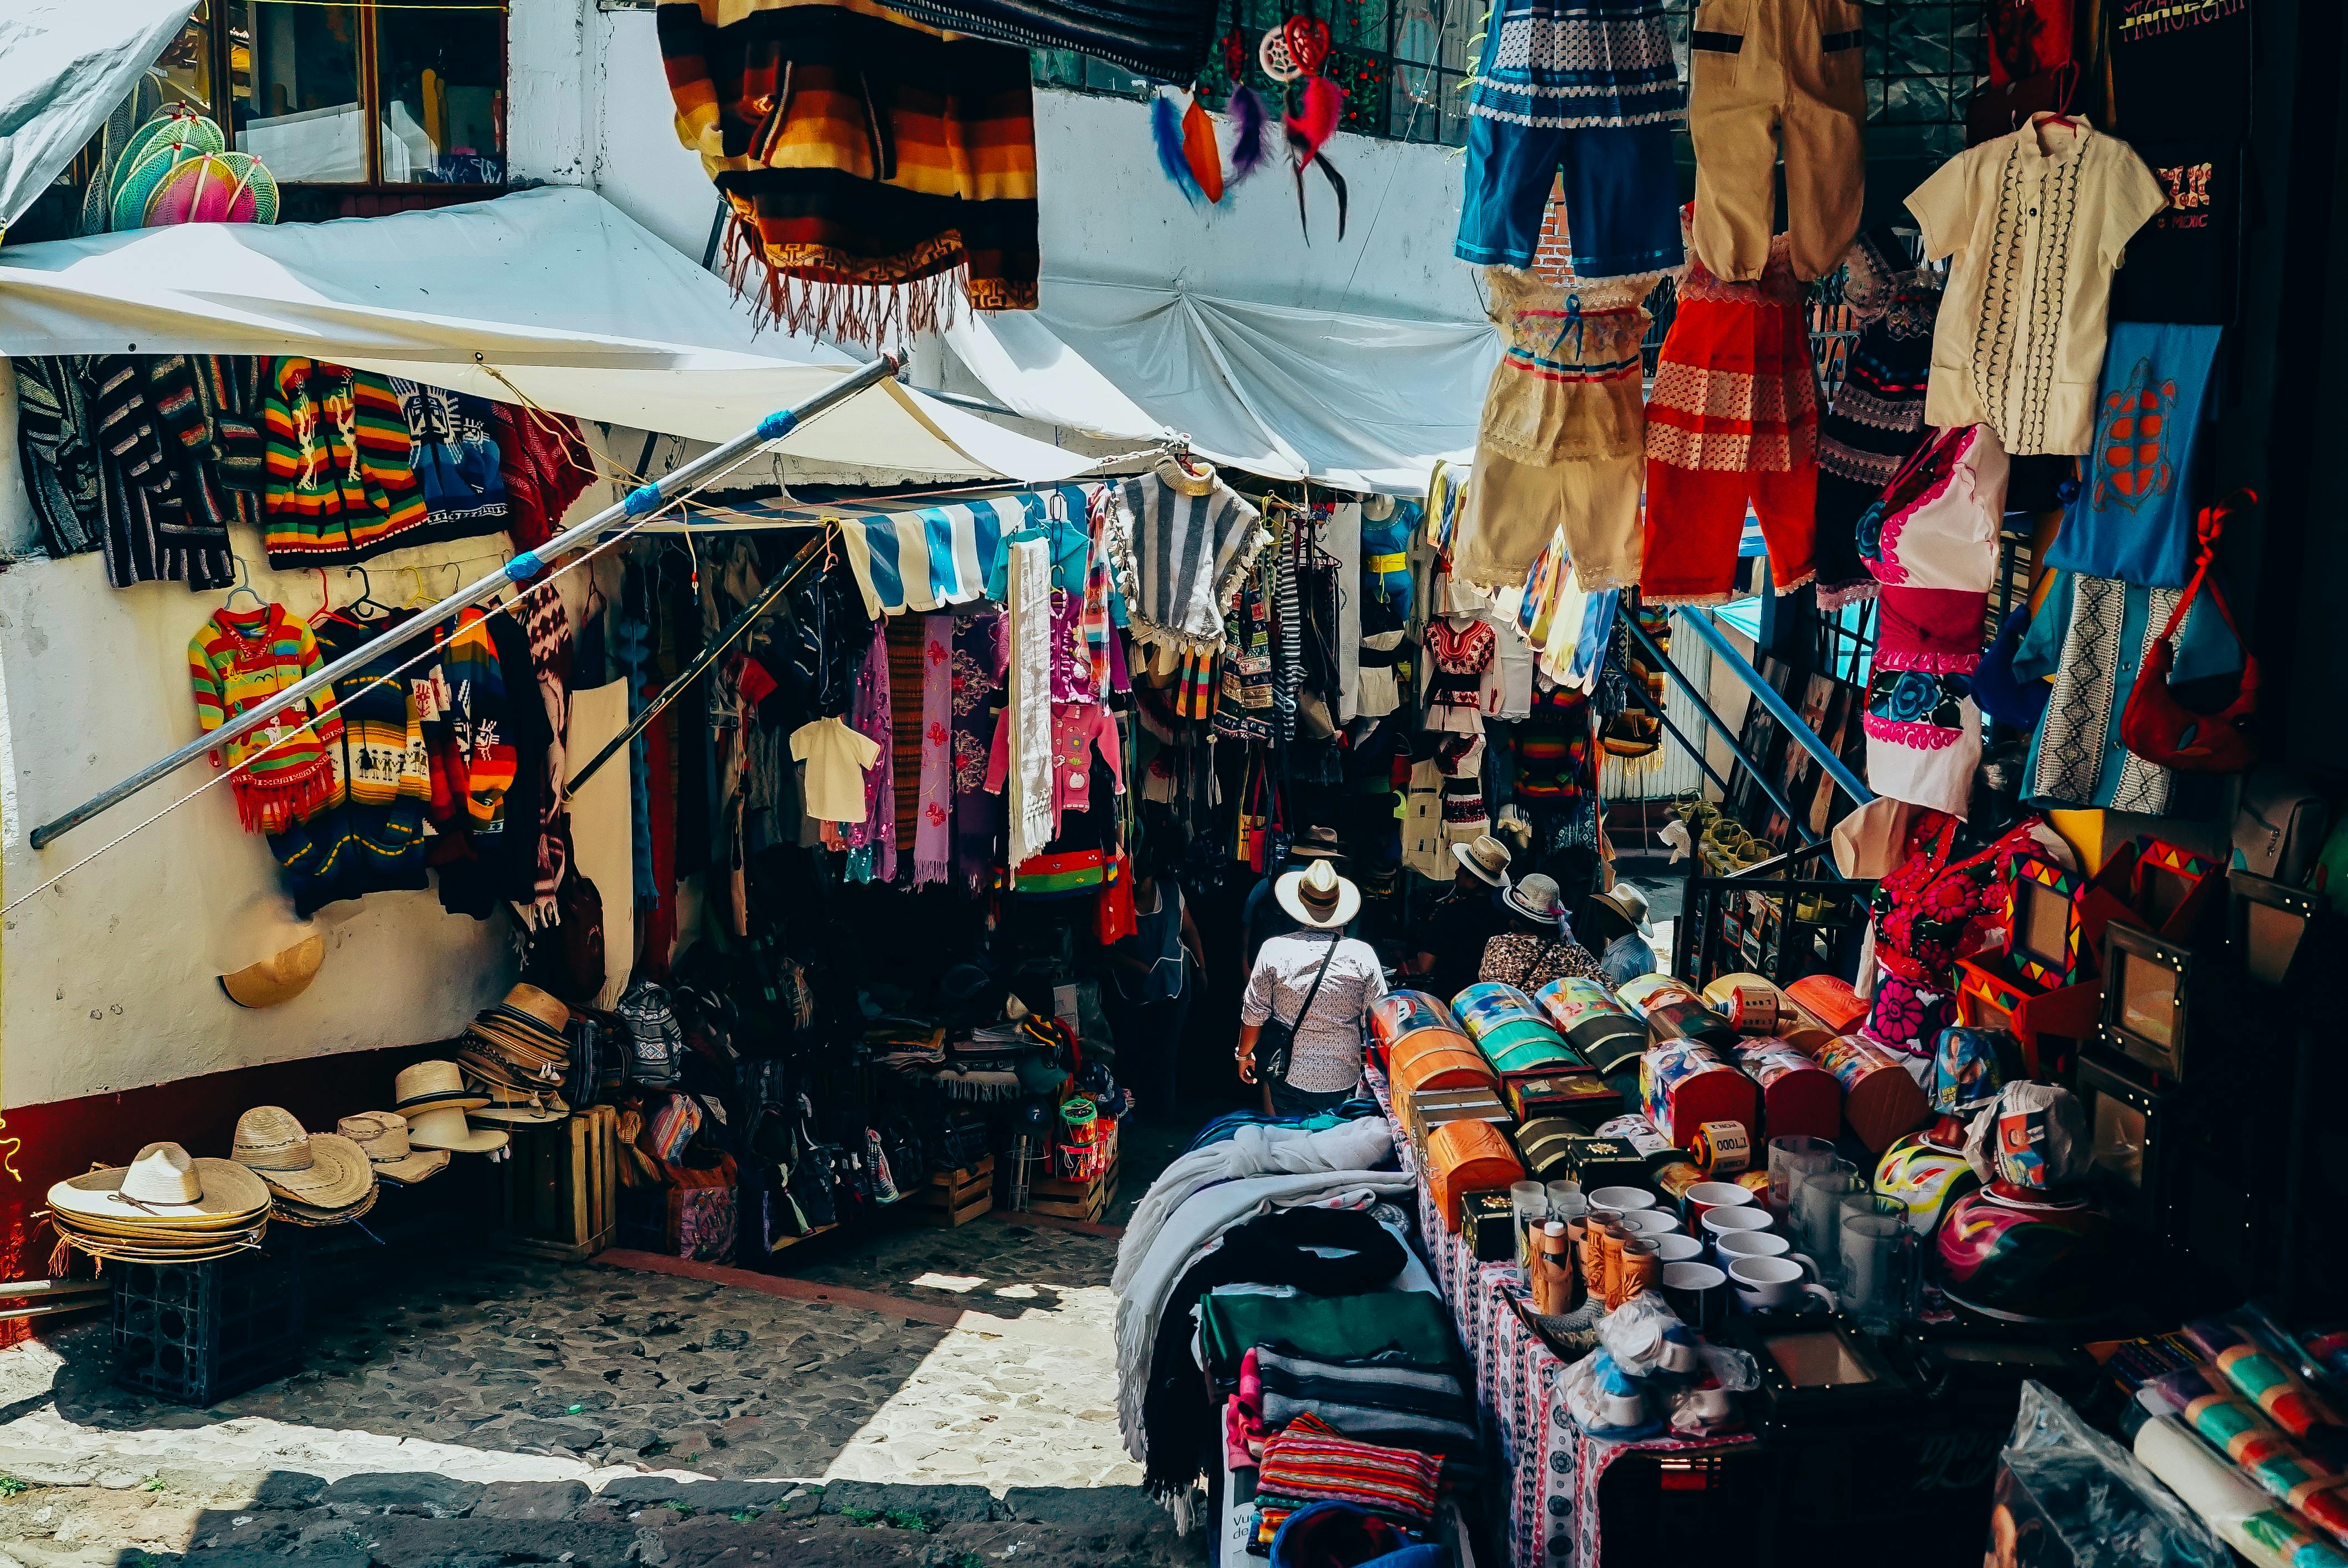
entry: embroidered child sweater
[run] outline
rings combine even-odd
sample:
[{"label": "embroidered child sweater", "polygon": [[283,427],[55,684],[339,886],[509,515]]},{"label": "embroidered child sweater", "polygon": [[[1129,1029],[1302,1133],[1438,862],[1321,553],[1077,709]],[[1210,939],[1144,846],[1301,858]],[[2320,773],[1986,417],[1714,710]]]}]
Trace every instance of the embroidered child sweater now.
[{"label": "embroidered child sweater", "polygon": [[431,541],[429,513],[412,468],[410,428],[387,378],[300,357],[276,360],[263,411],[266,446],[264,543],[271,566],[281,569],[358,562],[390,548]]},{"label": "embroidered child sweater", "polygon": [[[269,703],[282,691],[322,667],[321,654],[310,627],[273,603],[250,610],[219,610],[202,625],[189,644],[190,669],[200,728],[208,733],[251,709]],[[271,722],[212,752],[215,767],[250,764],[231,781],[242,823],[248,831],[280,834],[337,802],[342,790],[327,749],[342,741],[342,721],[333,714],[314,722],[314,714],[329,704],[323,696],[286,705]]]}]

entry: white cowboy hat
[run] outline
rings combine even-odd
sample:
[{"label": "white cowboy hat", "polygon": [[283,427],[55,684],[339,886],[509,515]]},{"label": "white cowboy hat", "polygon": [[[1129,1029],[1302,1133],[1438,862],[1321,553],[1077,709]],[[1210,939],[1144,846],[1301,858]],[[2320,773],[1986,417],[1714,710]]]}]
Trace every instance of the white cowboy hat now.
[{"label": "white cowboy hat", "polygon": [[267,1106],[250,1109],[238,1119],[231,1158],[260,1176],[273,1194],[317,1210],[350,1208],[372,1196],[375,1177],[368,1158],[354,1143],[335,1134],[309,1134],[295,1117],[280,1107]]},{"label": "white cowboy hat", "polygon": [[1537,873],[1525,876],[1501,893],[1501,901],[1512,912],[1538,923],[1561,925],[1564,917],[1561,892],[1557,883],[1546,875]]},{"label": "white cowboy hat", "polygon": [[1650,903],[1642,890],[1628,883],[1618,883],[1614,887],[1593,895],[1593,901],[1604,904],[1630,922],[1641,938],[1652,939],[1655,934],[1650,917]]},{"label": "white cowboy hat", "polygon": [[166,1142],[145,1145],[128,1167],[95,1171],[55,1184],[46,1196],[52,1213],[68,1224],[81,1220],[97,1222],[107,1230],[123,1232],[235,1229],[249,1225],[270,1207],[270,1192],[256,1173],[230,1160],[191,1158],[180,1144]]},{"label": "white cowboy hat", "polygon": [[1508,869],[1512,858],[1509,846],[1492,835],[1484,833],[1472,841],[1454,844],[1450,850],[1460,867],[1493,887],[1505,888],[1509,885]]},{"label": "white cowboy hat", "polygon": [[1282,907],[1304,926],[1317,929],[1341,929],[1357,915],[1361,894],[1352,881],[1337,874],[1331,860],[1314,860],[1308,868],[1285,873],[1275,882],[1275,895]]}]

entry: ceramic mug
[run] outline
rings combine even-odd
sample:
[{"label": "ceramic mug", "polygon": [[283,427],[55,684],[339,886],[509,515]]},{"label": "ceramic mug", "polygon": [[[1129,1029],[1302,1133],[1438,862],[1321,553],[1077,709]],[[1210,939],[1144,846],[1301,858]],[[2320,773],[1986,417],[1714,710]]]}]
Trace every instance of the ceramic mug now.
[{"label": "ceramic mug", "polygon": [[1787,1237],[1774,1231],[1730,1232],[1717,1237],[1713,1250],[1718,1255],[1719,1266],[1726,1267],[1734,1259],[1748,1257],[1790,1257],[1801,1259],[1816,1269],[1816,1263],[1796,1250]]},{"label": "ceramic mug", "polygon": [[1749,1206],[1754,1204],[1754,1194],[1748,1189],[1735,1183],[1706,1181],[1692,1184],[1685,1192],[1685,1213],[1689,1224],[1699,1223],[1704,1214],[1715,1208]]},{"label": "ceramic mug", "polygon": [[1688,1389],[1685,1401],[1685,1409],[1705,1426],[1715,1425],[1731,1418],[1735,1414],[1734,1396],[1715,1380],[1708,1379]]},{"label": "ceramic mug", "polygon": [[1837,1307],[1836,1296],[1816,1282],[1816,1268],[1807,1258],[1782,1257],[1741,1257],[1728,1263],[1726,1272],[1738,1301],[1746,1310],[1777,1310],[1803,1304],[1806,1297],[1815,1296],[1830,1312]]},{"label": "ceramic mug", "polygon": [[1725,1319],[1728,1298],[1728,1277],[1721,1269],[1705,1263],[1689,1262],[1664,1265],[1658,1273],[1658,1286],[1664,1299],[1685,1326],[1702,1334],[1717,1331]]},{"label": "ceramic mug", "polygon": [[1658,1201],[1653,1194],[1643,1189],[1627,1186],[1607,1186],[1586,1193],[1589,1205],[1592,1210],[1608,1209],[1629,1212],[1653,1208]]},{"label": "ceramic mug", "polygon": [[1698,1238],[1679,1233],[1666,1233],[1647,1237],[1656,1245],[1659,1263],[1665,1265],[1673,1263],[1701,1261],[1704,1250],[1704,1244]]},{"label": "ceramic mug", "polygon": [[1708,1252],[1715,1251],[1718,1238],[1725,1235],[1752,1233],[1769,1229],[1772,1222],[1766,1212],[1757,1206],[1749,1205],[1736,1208],[1716,1208],[1705,1214],[1699,1225]]},{"label": "ceramic mug", "polygon": [[1678,1233],[1682,1227],[1676,1218],[1659,1209],[1625,1212],[1621,1222],[1624,1228],[1636,1235],[1653,1237]]}]

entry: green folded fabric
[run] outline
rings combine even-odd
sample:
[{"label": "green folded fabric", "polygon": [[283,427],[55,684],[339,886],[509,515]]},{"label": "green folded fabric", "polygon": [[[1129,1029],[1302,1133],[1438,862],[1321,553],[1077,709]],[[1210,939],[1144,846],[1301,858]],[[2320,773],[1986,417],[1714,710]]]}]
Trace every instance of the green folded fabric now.
[{"label": "green folded fabric", "polygon": [[1203,1304],[1203,1331],[1211,1369],[1220,1379],[1233,1377],[1247,1349],[1261,1345],[1277,1346],[1313,1359],[1344,1362],[1395,1350],[1407,1364],[1433,1370],[1454,1370],[1460,1361],[1447,1309],[1439,1296],[1419,1291],[1383,1291],[1346,1296],[1275,1296],[1252,1294],[1210,1294]]}]

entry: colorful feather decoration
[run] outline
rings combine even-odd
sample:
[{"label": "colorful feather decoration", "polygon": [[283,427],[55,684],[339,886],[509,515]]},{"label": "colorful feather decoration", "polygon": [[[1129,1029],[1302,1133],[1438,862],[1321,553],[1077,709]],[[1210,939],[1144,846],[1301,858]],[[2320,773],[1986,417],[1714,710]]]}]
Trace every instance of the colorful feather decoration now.
[{"label": "colorful feather decoration", "polygon": [[1182,142],[1186,163],[1207,202],[1219,204],[1224,193],[1225,181],[1220,153],[1211,119],[1194,92],[1181,120]]},{"label": "colorful feather decoration", "polygon": [[1327,77],[1316,75],[1305,79],[1299,111],[1286,115],[1284,122],[1288,142],[1299,167],[1311,163],[1338,128],[1346,94]]},{"label": "colorful feather decoration", "polygon": [[1154,99],[1152,109],[1152,134],[1162,172],[1193,206],[1202,203],[1205,195],[1193,173],[1186,152],[1182,119],[1170,95],[1162,91]]},{"label": "colorful feather decoration", "polygon": [[1271,118],[1264,102],[1253,88],[1241,84],[1231,93],[1227,108],[1234,131],[1227,185],[1234,186],[1268,165],[1272,158],[1272,145],[1267,134]]}]

